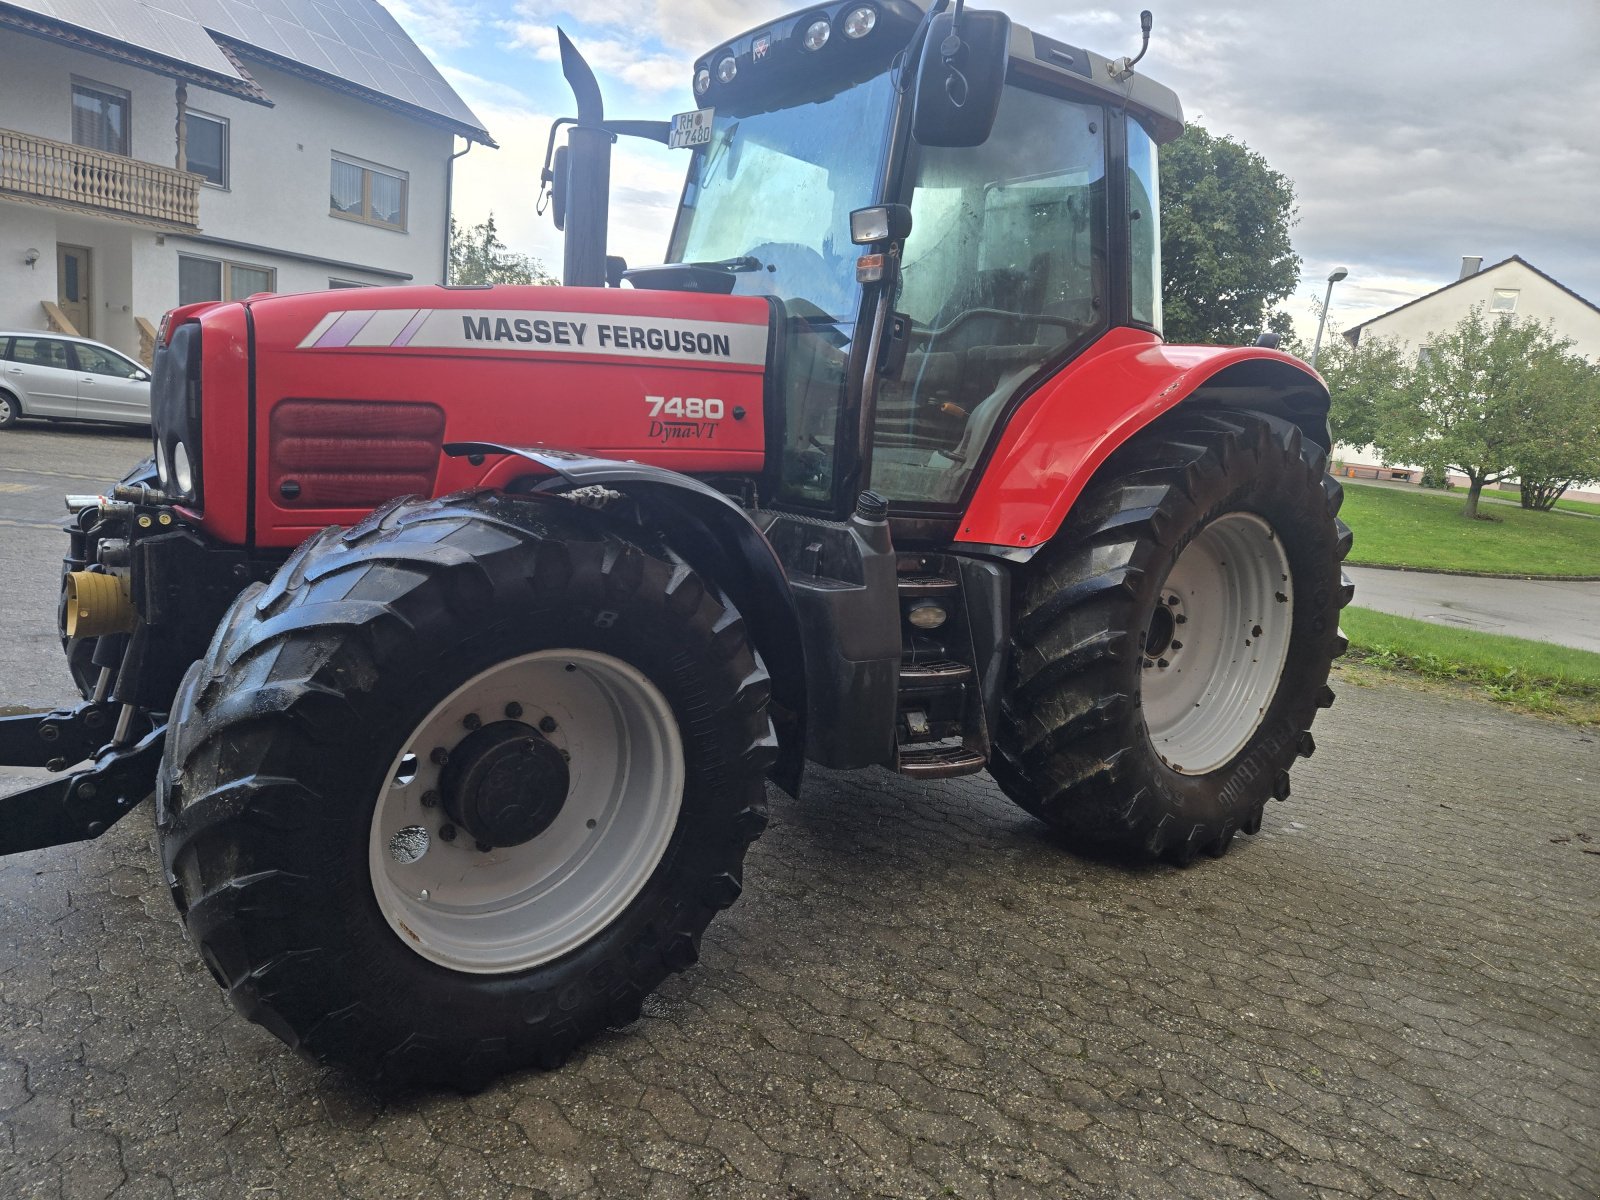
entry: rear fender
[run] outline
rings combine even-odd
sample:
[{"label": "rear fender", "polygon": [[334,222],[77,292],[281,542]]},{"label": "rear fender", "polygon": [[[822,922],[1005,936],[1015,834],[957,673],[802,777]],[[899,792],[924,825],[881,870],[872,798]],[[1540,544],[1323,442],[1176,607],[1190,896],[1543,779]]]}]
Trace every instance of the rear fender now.
[{"label": "rear fender", "polygon": [[1258,347],[1169,346],[1145,331],[1118,327],[1027,398],[1011,418],[958,527],[957,544],[1001,553],[1008,558],[1024,562],[1054,535],[1090,478],[1116,449],[1158,417],[1182,404],[1263,411],[1295,423],[1309,439],[1330,448],[1328,387],[1312,368],[1290,355]]},{"label": "rear fender", "polygon": [[741,508],[718,491],[696,479],[660,466],[600,458],[548,448],[526,449],[479,442],[446,443],[443,452],[453,457],[508,456],[486,470],[482,484],[504,489],[529,476],[532,463],[546,479],[536,490],[565,491],[602,486],[645,502],[674,549],[700,573],[728,595],[740,613],[772,681],[773,716],[779,740],[779,755],[768,776],[791,795],[798,795],[804,764],[806,697],[805,668],[799,620],[787,577],[770,544]]}]

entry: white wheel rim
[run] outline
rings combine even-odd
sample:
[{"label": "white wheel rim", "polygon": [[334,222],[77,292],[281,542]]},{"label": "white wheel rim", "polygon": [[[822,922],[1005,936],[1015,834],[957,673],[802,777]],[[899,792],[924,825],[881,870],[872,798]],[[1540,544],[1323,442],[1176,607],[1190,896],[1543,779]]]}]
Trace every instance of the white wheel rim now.
[{"label": "white wheel rim", "polygon": [[[409,949],[434,963],[467,973],[500,973],[525,970],[570,952],[595,937],[637,896],[661,860],[674,831],[681,806],[685,770],[681,740],[670,703],[642,672],[617,658],[591,651],[558,648],[506,660],[463,683],[419,722],[392,762],[370,824],[369,869],[375,897],[386,921]],[[428,806],[423,798],[438,791],[442,768],[431,759],[435,749],[456,747],[466,737],[471,716],[484,723],[508,720],[508,712],[551,743],[566,755],[571,779],[564,804],[549,827],[523,844],[483,852],[464,828],[449,842],[440,833],[451,820],[442,805]]]},{"label": "white wheel rim", "polygon": [[1281,542],[1266,519],[1238,511],[1213,520],[1184,548],[1163,582],[1148,633],[1141,673],[1141,704],[1149,739],[1166,765],[1179,774],[1202,775],[1222,767],[1242,751],[1261,724],[1275,694],[1291,641],[1294,605],[1291,572]]},{"label": "white wheel rim", "polygon": [[10,419],[12,415],[12,405],[9,397],[0,396],[0,421],[5,421]]}]

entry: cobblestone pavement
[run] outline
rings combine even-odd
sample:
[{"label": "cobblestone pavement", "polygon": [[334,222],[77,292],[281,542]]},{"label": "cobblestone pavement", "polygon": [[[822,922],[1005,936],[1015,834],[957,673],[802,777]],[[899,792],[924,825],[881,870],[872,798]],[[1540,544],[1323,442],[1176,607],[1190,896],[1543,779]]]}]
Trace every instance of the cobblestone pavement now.
[{"label": "cobblestone pavement", "polygon": [[1593,1196],[1600,1192],[1600,867],[1599,760],[1592,735],[1446,696],[1346,686],[1288,803],[1271,807],[1262,836],[1188,870],[1131,868],[1071,856],[981,780],[921,786],[885,774],[821,775],[804,803],[776,797],[773,826],[751,854],[744,898],[711,928],[700,966],[670,982],[638,1023],[603,1039],[559,1073],[514,1075],[478,1095],[373,1096],[304,1061],[234,1015],[184,941],[154,863],[149,813],[137,813],[96,844],[6,859],[0,870],[0,1194],[8,1196],[756,1197],[907,1196]]},{"label": "cobblestone pavement", "polygon": [[773,825],[751,853],[744,896],[708,932],[700,965],[670,981],[633,1026],[604,1037],[558,1073],[518,1073],[477,1094],[374,1095],[304,1061],[235,1015],[186,943],[156,869],[149,810],[137,812],[98,842],[0,860],[0,1197],[773,1197],[1378,1196],[1595,1197],[1600,1191],[1600,751],[1595,734],[1443,695],[1365,686],[1352,674],[1317,729],[1320,753],[1295,771],[1295,796],[1269,808],[1262,835],[1186,870],[1129,867],[1070,855],[980,777],[929,786],[883,774],[816,774],[804,802],[774,794]]}]

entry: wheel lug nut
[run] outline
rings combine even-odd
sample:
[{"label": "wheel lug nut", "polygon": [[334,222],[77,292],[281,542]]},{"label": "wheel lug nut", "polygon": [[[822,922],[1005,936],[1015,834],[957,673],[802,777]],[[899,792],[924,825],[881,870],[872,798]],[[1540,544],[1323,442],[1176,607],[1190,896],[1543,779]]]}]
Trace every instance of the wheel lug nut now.
[{"label": "wheel lug nut", "polygon": [[546,734],[554,732],[558,727],[557,723],[554,718],[547,715],[539,720],[539,729]]},{"label": "wheel lug nut", "polygon": [[436,764],[442,766],[447,764],[449,760],[449,753],[447,749],[443,747],[437,747],[432,750],[430,757],[431,761]]},{"label": "wheel lug nut", "polygon": [[1181,624],[1186,623],[1187,619],[1186,615],[1177,614],[1174,619],[1176,624]]},{"label": "wheel lug nut", "polygon": [[1177,606],[1179,603],[1179,596],[1174,595],[1167,597],[1166,602],[1169,606]]},{"label": "wheel lug nut", "polygon": [[430,789],[424,792],[421,797],[421,802],[424,808],[430,808],[437,807],[440,801],[440,796],[438,791]]},{"label": "wheel lug nut", "polygon": [[519,702],[513,701],[506,705],[504,710],[506,718],[513,719],[519,719],[523,714],[523,707]]},{"label": "wheel lug nut", "polygon": [[478,729],[482,723],[481,718],[475,713],[468,713],[463,719],[463,726],[470,731]]},{"label": "wheel lug nut", "polygon": [[476,849],[481,853],[488,853],[492,851],[493,847],[490,843],[480,840],[476,840],[475,845]]},{"label": "wheel lug nut", "polygon": [[439,835],[442,841],[451,842],[455,839],[457,832],[456,827],[452,824],[447,823],[440,828]]},{"label": "wheel lug nut", "polygon": [[1170,644],[1171,649],[1178,650],[1182,648],[1183,644],[1181,641],[1173,640]]},{"label": "wheel lug nut", "polygon": [[1159,658],[1156,665],[1160,668],[1165,668],[1170,665],[1169,661],[1165,658]]}]

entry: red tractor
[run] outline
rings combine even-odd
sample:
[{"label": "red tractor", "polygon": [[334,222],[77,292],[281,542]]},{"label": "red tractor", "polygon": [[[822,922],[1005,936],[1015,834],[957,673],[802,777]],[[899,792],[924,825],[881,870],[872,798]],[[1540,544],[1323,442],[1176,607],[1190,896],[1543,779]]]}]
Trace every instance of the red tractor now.
[{"label": "red tractor", "polygon": [[[1183,128],[1174,94],[1117,62],[948,1],[846,0],[808,9],[729,39],[694,65],[698,112],[663,122],[607,120],[592,74],[562,38],[579,113],[546,173],[566,242],[566,286],[350,290],[179,308],[164,320],[153,383],[154,459],[106,496],[76,500],[62,596],[62,638],[86,701],[76,709],[4,718],[0,762],[56,767],[60,777],[0,801],[0,853],[94,838],[152,791],[166,877],[193,943],[238,1010],[293,1045],[372,1075],[469,1084],[523,1063],[552,1065],[601,1028],[628,1023],[665,976],[694,962],[703,929],[740,894],[745,850],[767,823],[766,781],[798,797],[805,762],[938,779],[987,770],[1015,803],[1080,843],[1183,862],[1259,830],[1266,800],[1284,798],[1338,653],[1348,533],[1326,464],[1328,392],[1313,370],[1274,349],[1168,346],[1161,337],[1157,147]],[[690,147],[688,173],[664,265],[630,269],[604,253],[610,145],[623,135]]]}]

